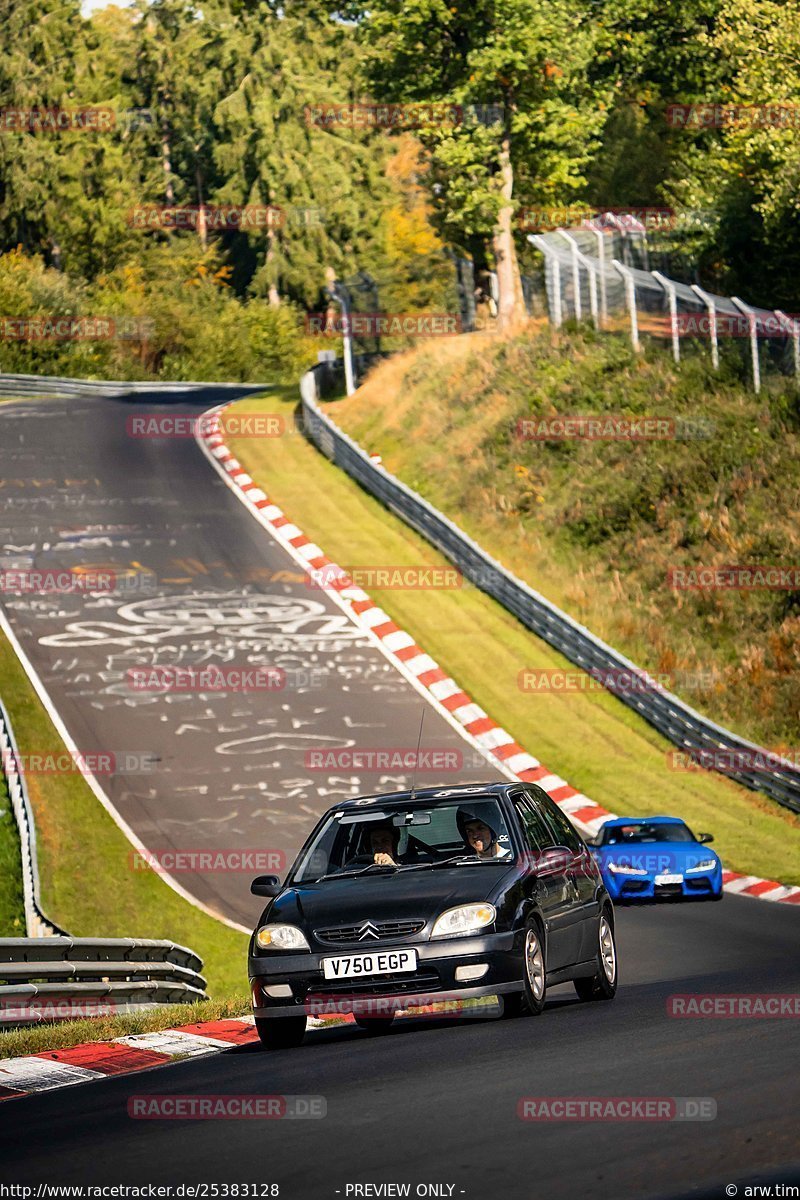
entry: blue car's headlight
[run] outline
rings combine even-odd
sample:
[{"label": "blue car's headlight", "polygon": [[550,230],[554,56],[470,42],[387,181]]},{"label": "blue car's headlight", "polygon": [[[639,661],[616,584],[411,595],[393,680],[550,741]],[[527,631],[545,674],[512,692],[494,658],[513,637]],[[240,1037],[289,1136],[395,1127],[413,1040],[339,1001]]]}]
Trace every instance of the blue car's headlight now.
[{"label": "blue car's headlight", "polygon": [[694,866],[686,867],[686,873],[694,872],[709,871],[714,870],[717,864],[715,859],[707,859]]},{"label": "blue car's headlight", "polygon": [[613,874],[621,874],[633,876],[646,876],[649,871],[632,867],[609,860],[605,865]]}]

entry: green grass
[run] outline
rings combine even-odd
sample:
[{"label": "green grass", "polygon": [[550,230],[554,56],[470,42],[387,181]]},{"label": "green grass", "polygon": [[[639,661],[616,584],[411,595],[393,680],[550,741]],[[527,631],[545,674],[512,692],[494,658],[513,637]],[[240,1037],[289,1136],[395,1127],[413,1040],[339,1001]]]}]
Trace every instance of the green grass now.
[{"label": "green grass", "polygon": [[[548,646],[525,629],[500,606],[473,587],[457,590],[370,590],[377,602],[531,753],[595,801],[620,814],[676,813],[700,831],[711,831],[728,868],[800,884],[800,838],[795,837],[800,820],[765,799],[713,774],[676,772],[665,765],[670,745],[629,709],[607,693],[531,695],[521,692],[517,684],[520,669],[568,665]],[[235,455],[264,490],[310,538],[342,566],[444,564],[443,557],[323,457],[299,435],[271,439],[230,439]],[[237,412],[281,412],[290,426],[297,391],[284,388],[263,399],[238,401]]]},{"label": "green grass", "polygon": [[152,1032],[193,1023],[248,1015],[250,1008],[249,997],[245,992],[225,1000],[197,1002],[190,1005],[163,1005],[137,1013],[95,1017],[0,1032],[0,1060],[58,1049],[64,1049],[87,1042],[107,1041],[122,1036]]},{"label": "green grass", "polygon": [[[625,339],[575,330],[558,335],[530,330],[506,340],[473,337],[435,344],[381,366],[354,397],[333,406],[337,422],[367,450],[381,454],[387,467],[453,519],[519,576],[644,668],[669,676],[673,689],[692,706],[753,741],[793,755],[800,744],[800,590],[676,590],[668,584],[669,569],[753,563],[795,568],[800,561],[800,408],[795,381],[785,379],[783,393],[758,396],[727,372],[713,373],[705,357],[689,357],[678,367],[661,351],[635,355]],[[577,414],[655,415],[676,422],[708,421],[710,437],[633,442],[591,440],[539,441],[519,439],[516,423]]]},{"label": "green grass", "polygon": [[[36,825],[42,908],[51,919],[74,936],[140,937],[163,938],[188,946],[202,957],[210,995],[221,998],[239,993],[246,984],[247,937],[191,906],[151,870],[130,870],[131,844],[96,798],[81,775],[59,775],[29,775],[27,785]],[[7,708],[21,754],[29,747],[60,752],[64,748],[8,641],[0,635],[0,693]]]},{"label": "green grass", "polygon": [[21,859],[19,836],[4,777],[0,774],[0,937],[10,937],[25,936],[26,931],[22,882]]}]

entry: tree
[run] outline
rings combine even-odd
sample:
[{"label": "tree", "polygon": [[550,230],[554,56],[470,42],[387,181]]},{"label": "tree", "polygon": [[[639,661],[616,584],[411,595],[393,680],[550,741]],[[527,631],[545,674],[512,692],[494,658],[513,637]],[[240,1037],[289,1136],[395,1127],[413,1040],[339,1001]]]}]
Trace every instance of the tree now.
[{"label": "tree", "polygon": [[422,133],[433,161],[437,200],[444,229],[464,239],[478,232],[490,237],[500,292],[499,312],[501,327],[511,327],[525,315],[514,234],[514,212],[520,196],[529,202],[563,199],[574,195],[585,183],[584,170],[605,117],[587,77],[595,36],[584,6],[565,0],[464,0],[374,0],[361,12],[360,25],[369,46],[368,79],[381,98],[461,106],[464,115]]}]

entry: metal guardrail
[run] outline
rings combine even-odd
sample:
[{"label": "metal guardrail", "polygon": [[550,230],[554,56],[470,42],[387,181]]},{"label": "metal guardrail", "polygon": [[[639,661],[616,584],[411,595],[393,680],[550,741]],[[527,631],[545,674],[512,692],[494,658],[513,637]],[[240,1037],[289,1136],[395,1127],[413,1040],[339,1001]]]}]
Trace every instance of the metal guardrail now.
[{"label": "metal guardrail", "polygon": [[143,1004],[186,1003],[206,999],[206,981],[200,973],[202,962],[191,950],[168,941],[159,940],[72,938],[66,936],[41,938],[0,938],[0,1027],[24,1025],[43,1020],[62,1020],[139,1010]]},{"label": "metal guardrail", "polygon": [[114,398],[132,393],[143,396],[150,393],[163,394],[187,395],[197,390],[214,388],[225,391],[249,389],[261,391],[271,388],[274,384],[224,383],[210,381],[186,382],[154,381],[106,381],[84,380],[60,377],[1,373],[0,378],[0,397],[46,396],[50,397],[91,396]]},{"label": "metal guardrail", "polygon": [[24,910],[27,935],[34,938],[57,934],[65,936],[64,931],[47,918],[41,908],[36,848],[36,834],[33,814],[28,796],[24,774],[20,768],[21,759],[19,755],[8,713],[0,700],[0,766],[17,826],[20,841]]},{"label": "metal guardrail", "polygon": [[[495,599],[526,626],[579,667],[601,679],[604,686],[683,751],[716,770],[723,755],[727,761],[722,773],[748,788],[763,792],[792,811],[800,812],[800,768],[721,727],[661,687],[630,660],[586,629],[501,565],[454,524],[419,495],[375,462],[319,408],[317,400],[330,386],[334,366],[326,362],[306,373],[300,384],[304,428],[307,436],[323,453],[452,561],[466,578]],[[647,686],[630,685],[632,676]]]}]

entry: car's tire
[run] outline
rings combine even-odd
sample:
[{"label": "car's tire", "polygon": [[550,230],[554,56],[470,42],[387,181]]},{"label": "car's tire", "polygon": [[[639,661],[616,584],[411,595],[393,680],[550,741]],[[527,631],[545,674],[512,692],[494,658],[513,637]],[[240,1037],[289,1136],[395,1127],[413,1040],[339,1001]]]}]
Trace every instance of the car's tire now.
[{"label": "car's tire", "polygon": [[584,1001],[607,1001],[613,999],[616,993],[618,978],[618,968],[613,919],[608,908],[604,908],[601,914],[598,926],[597,971],[593,977],[574,979],[574,985],[579,998]]},{"label": "car's tire", "polygon": [[725,896],[725,892],[721,889],[718,893],[711,894],[711,900],[718,902],[723,900]]},{"label": "car's tire", "polygon": [[255,1018],[256,1029],[263,1047],[270,1050],[275,1050],[293,1048],[299,1046],[305,1034],[307,1021],[306,1016],[281,1018]]},{"label": "car's tire", "polygon": [[387,1033],[392,1025],[394,1020],[394,1016],[384,1017],[372,1017],[355,1015],[354,1019],[357,1026],[369,1034],[375,1036]]},{"label": "car's tire", "polygon": [[513,993],[503,994],[503,1018],[511,1018],[522,1016],[539,1016],[544,1009],[546,989],[546,967],[544,943],[540,923],[532,917],[526,924],[524,932],[522,966],[524,989],[522,993]]}]

